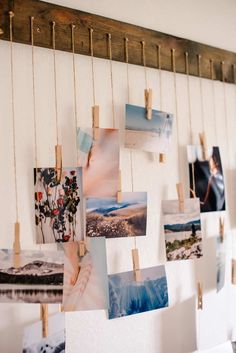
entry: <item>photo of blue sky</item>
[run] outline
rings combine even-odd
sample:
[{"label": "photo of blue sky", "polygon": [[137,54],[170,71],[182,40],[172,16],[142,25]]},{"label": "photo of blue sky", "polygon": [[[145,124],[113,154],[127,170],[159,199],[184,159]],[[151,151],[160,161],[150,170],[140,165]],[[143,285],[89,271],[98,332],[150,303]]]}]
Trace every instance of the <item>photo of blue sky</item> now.
[{"label": "photo of blue sky", "polygon": [[126,129],[130,130],[141,131],[153,132],[160,133],[165,131],[171,134],[172,128],[173,119],[173,115],[168,113],[156,110],[152,110],[152,119],[148,120],[146,117],[146,108],[128,104],[126,104]]}]

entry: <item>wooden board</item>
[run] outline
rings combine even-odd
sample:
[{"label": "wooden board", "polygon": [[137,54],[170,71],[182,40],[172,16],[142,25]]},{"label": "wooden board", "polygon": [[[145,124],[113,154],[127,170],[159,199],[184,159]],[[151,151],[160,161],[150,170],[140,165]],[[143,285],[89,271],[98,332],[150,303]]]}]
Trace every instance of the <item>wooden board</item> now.
[{"label": "wooden board", "polygon": [[[90,55],[89,40],[89,28],[93,27],[94,49],[94,56],[102,58],[108,58],[108,51],[107,34],[111,33],[113,60],[125,62],[125,37],[129,38],[129,61],[131,64],[142,65],[142,50],[141,41],[145,41],[146,63],[147,67],[158,68],[158,53],[157,46],[161,45],[161,61],[162,69],[171,71],[171,49],[175,48],[176,58],[176,72],[181,73],[186,73],[185,62],[185,52],[189,52],[189,75],[198,76],[198,66],[197,55],[201,54],[202,58],[201,63],[202,77],[206,78],[210,78],[210,59],[214,60],[213,67],[213,78],[217,80],[234,83],[234,77],[236,61],[236,53],[231,52],[159,32],[92,14],[52,4],[37,0],[0,0],[0,25],[4,32],[1,36],[2,39],[9,40],[9,17],[8,13],[10,10],[14,11],[14,41],[19,43],[30,44],[30,17],[34,15],[35,21],[35,29],[34,34],[36,46],[51,48],[52,44],[51,22],[56,21],[56,49],[70,52],[72,48],[71,37],[71,24],[75,23],[75,52],[86,55]],[[222,75],[221,61],[225,63],[224,75]]]}]

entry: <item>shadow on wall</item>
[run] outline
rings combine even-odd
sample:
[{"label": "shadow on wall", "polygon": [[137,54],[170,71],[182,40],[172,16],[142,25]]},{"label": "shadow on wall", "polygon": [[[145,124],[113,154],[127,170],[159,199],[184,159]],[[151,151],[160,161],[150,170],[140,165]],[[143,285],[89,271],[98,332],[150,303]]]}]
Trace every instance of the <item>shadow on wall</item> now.
[{"label": "shadow on wall", "polygon": [[203,290],[203,294],[211,291],[212,290],[216,291],[216,238],[215,236],[207,238],[205,237],[206,231],[205,222],[202,221],[203,246],[203,254],[202,258],[195,260],[194,263],[195,280],[196,286],[196,293],[197,291],[197,281],[199,280],[202,284]]},{"label": "shadow on wall", "polygon": [[161,348],[162,346],[161,352],[166,353],[174,352],[175,353],[187,353],[195,351],[197,343],[196,340],[196,299],[194,296],[184,301],[174,305],[176,306],[164,310],[161,316],[161,321],[162,331],[160,337],[162,337]]},{"label": "shadow on wall", "polygon": [[[4,317],[1,324],[0,329],[0,353],[16,353],[16,347],[18,347],[18,352],[22,352],[22,342],[24,327],[21,320],[19,320],[20,314],[16,309],[15,305],[10,306],[9,304],[0,303],[1,312],[4,312]],[[12,336],[8,334],[11,330]],[[10,340],[9,337],[13,337]],[[1,307],[4,306],[4,309]]]},{"label": "shadow on wall", "polygon": [[235,203],[236,197],[236,190],[235,186],[236,174],[236,170],[226,170],[225,173],[224,178],[225,176],[225,184],[227,185],[226,196],[226,209],[229,216],[230,227],[233,229],[234,228],[236,228],[236,216],[235,218],[236,211],[236,201]]}]

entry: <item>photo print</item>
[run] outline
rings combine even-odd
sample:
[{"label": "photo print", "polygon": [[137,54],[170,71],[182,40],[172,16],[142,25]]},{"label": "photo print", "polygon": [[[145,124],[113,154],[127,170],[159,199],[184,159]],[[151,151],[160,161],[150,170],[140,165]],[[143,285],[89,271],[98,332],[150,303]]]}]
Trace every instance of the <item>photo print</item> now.
[{"label": "photo print", "polygon": [[23,353],[65,353],[65,313],[58,313],[48,317],[48,336],[45,338],[42,337],[42,321],[39,321],[29,326],[24,329],[23,344]]},{"label": "photo print", "polygon": [[195,198],[196,199],[184,199],[184,214],[179,211],[179,200],[168,200],[162,201],[162,205],[164,229],[167,261],[180,260],[184,260],[198,258],[202,257],[202,239],[200,215],[200,208],[199,199]]},{"label": "photo print", "polygon": [[107,274],[106,253],[105,238],[99,238],[95,239],[87,239],[86,244],[86,251],[85,256],[81,257],[79,255],[79,244],[76,242],[64,244],[65,254],[65,271],[63,293],[63,310],[68,311],[93,310],[106,309],[108,308],[108,285]]},{"label": "photo print", "polygon": [[83,194],[87,197],[113,197],[117,194],[119,178],[119,132],[117,129],[85,128],[77,128],[77,137],[78,159],[79,166],[83,167]]},{"label": "photo print", "polygon": [[195,145],[189,145],[187,148],[187,153],[189,166],[190,184],[190,197],[198,197],[200,201],[201,212],[221,211],[225,210],[225,190],[223,172],[221,162],[219,147],[213,147],[208,155],[208,159],[203,161],[202,156],[202,150],[201,146]]},{"label": "photo print", "polygon": [[168,290],[165,269],[164,265],[144,269],[140,269],[142,282],[136,282],[134,278],[134,272],[132,271],[122,273],[114,274],[108,276],[109,284],[109,311],[108,309],[109,319],[112,319],[158,309],[168,307]]},{"label": "photo print", "polygon": [[62,177],[60,182],[57,181],[57,174],[55,168],[35,168],[34,171],[35,195],[35,212],[36,234],[36,241],[38,244],[53,243],[61,243],[73,241],[82,240],[84,236],[84,228],[82,189],[82,168],[62,168]]},{"label": "photo print", "polygon": [[63,251],[42,251],[34,250],[30,251],[26,250],[22,250],[20,254],[20,267],[14,268],[14,254],[13,250],[0,250],[0,302],[36,303],[62,303],[64,268],[64,255]]},{"label": "photo print", "polygon": [[156,153],[160,153],[167,154],[168,152],[171,138],[173,125],[173,115],[168,113],[163,112],[156,110],[152,110],[152,119],[148,120],[146,117],[146,108],[128,104],[126,104],[126,115],[125,138],[125,147],[135,149],[140,149],[144,151]]},{"label": "photo print", "polygon": [[86,201],[86,235],[89,237],[102,237],[111,238],[135,236],[142,236],[146,235],[147,213],[147,192],[124,192],[122,195],[122,202],[117,204],[117,198],[88,198]]},{"label": "photo print", "polygon": [[226,260],[225,245],[225,241],[222,242],[220,237],[219,235],[216,239],[216,267],[217,265],[216,272],[217,276],[216,283],[216,287],[218,293],[224,286],[225,282]]}]

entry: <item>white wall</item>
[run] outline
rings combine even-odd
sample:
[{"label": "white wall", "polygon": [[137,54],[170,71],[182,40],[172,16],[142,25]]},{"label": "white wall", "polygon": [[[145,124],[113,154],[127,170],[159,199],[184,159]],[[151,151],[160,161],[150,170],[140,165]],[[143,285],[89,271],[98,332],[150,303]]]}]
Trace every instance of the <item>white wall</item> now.
[{"label": "white wall", "polygon": [[[202,215],[204,234],[204,258],[196,263],[189,260],[166,264],[169,286],[170,308],[116,320],[108,321],[104,311],[67,314],[67,352],[106,353],[157,353],[189,353],[195,351],[197,337],[200,349],[204,349],[225,342],[236,325],[235,313],[236,305],[235,301],[236,289],[230,283],[230,261],[233,250],[235,231],[236,191],[234,182],[235,176],[236,88],[232,85],[225,85],[228,121],[225,125],[225,113],[223,96],[224,88],[222,83],[214,82],[215,101],[213,101],[211,81],[203,80],[205,126],[209,145],[219,143],[225,175],[228,211],[226,221],[227,237],[227,286],[217,295],[215,288],[215,237],[218,231],[218,214]],[[58,0],[53,2],[129,22],[227,49],[236,51],[236,42],[230,38],[236,38],[236,26],[235,22],[236,4],[233,0],[182,1],[160,0],[138,1],[130,0],[110,1],[106,0],[94,1]],[[171,151],[165,165],[158,164],[153,156],[135,150],[133,154],[134,176],[134,189],[138,191],[148,191],[149,203],[147,237],[138,238],[137,243],[140,253],[141,266],[146,267],[165,263],[164,239],[161,224],[160,204],[162,199],[176,199],[175,185],[180,177],[185,186],[187,196],[188,170],[186,160],[185,146],[189,143],[189,121],[186,76],[177,74],[178,115],[180,130],[179,149],[177,149],[176,129]],[[15,71],[16,135],[22,249],[37,248],[34,242],[33,177],[34,153],[33,116],[31,70],[31,48],[23,45],[14,45]],[[12,247],[15,216],[13,180],[12,133],[10,90],[10,56],[9,43],[0,41],[0,193],[1,197],[0,212],[0,248]],[[52,51],[36,48],[36,96],[39,145],[38,161],[41,166],[54,166],[55,127],[54,120],[53,62]],[[65,166],[74,165],[76,157],[73,140],[74,134],[72,56],[67,53],[57,53],[60,136],[63,146],[63,160]],[[22,330],[25,326],[39,318],[39,305],[14,305],[0,304],[0,353],[16,353],[20,351]],[[91,125],[92,86],[91,81],[91,66],[89,58],[76,55],[78,90],[78,103],[79,119],[82,126]],[[111,93],[109,77],[109,63],[103,60],[95,59],[97,100],[101,110],[101,127],[112,127]],[[132,239],[108,239],[107,244],[108,272],[112,273],[130,270],[132,266],[131,257]],[[123,127],[124,117],[124,106],[127,100],[126,69],[124,64],[113,63],[116,124]],[[195,142],[201,129],[199,79],[190,78],[192,122]],[[144,73],[142,67],[130,66],[131,104],[143,105]],[[173,74],[162,72],[163,111],[175,112],[173,84]],[[121,149],[122,187],[125,192],[131,190],[130,158],[129,152]],[[148,74],[149,85],[154,89],[154,108],[160,108],[159,76],[157,71],[149,69]],[[204,312],[195,312],[196,282],[198,278],[204,283]],[[217,137],[213,122],[213,103],[216,107]],[[181,161],[181,170],[179,176],[177,168],[177,154],[179,150]],[[229,139],[229,151],[227,147],[227,135]],[[52,306],[51,311],[58,310]]]}]

